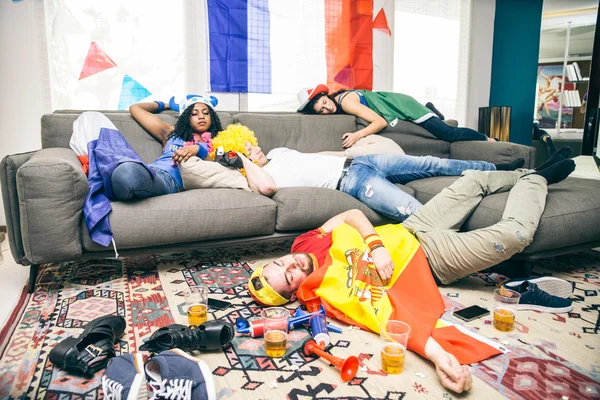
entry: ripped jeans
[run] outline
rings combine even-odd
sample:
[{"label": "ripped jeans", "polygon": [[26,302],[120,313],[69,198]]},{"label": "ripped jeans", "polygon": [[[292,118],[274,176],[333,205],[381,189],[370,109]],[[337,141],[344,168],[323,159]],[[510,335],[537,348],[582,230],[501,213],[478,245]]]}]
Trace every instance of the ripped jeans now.
[{"label": "ripped jeans", "polygon": [[418,209],[422,207],[421,203],[412,196],[394,184],[405,184],[414,180],[437,176],[460,176],[464,170],[471,170],[491,171],[495,170],[494,164],[482,161],[469,161],[446,159],[430,156],[419,157],[389,153],[355,157],[340,184],[340,190],[354,197],[381,214],[401,222]]}]

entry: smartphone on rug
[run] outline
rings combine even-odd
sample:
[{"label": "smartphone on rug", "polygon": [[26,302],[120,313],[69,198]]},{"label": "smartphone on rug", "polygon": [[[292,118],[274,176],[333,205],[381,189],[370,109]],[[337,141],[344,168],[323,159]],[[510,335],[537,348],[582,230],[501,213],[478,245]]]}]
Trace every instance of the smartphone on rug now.
[{"label": "smartphone on rug", "polygon": [[467,322],[471,321],[486,315],[490,314],[490,311],[484,308],[474,305],[476,306],[470,306],[454,312],[453,313],[454,316]]},{"label": "smartphone on rug", "polygon": [[211,308],[219,310],[224,310],[228,308],[232,305],[232,303],[222,300],[214,299],[212,298],[208,298],[207,305]]}]

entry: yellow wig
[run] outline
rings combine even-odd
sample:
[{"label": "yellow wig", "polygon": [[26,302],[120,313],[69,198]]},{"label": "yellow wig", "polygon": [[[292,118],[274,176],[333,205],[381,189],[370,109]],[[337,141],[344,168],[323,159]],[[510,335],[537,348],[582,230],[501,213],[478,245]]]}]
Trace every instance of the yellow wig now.
[{"label": "yellow wig", "polygon": [[225,152],[234,151],[248,156],[246,149],[246,143],[250,142],[253,146],[257,146],[257,140],[252,130],[245,126],[240,124],[231,124],[224,130],[218,133],[218,135],[214,138],[212,142],[214,150],[210,153],[211,158],[214,160],[216,156],[216,149],[222,147]]}]

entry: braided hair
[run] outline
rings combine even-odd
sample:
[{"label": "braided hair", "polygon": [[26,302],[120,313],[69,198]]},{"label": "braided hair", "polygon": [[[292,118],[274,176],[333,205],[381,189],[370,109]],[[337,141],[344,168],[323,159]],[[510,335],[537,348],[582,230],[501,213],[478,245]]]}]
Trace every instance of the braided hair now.
[{"label": "braided hair", "polygon": [[[167,138],[167,141],[173,137],[178,137],[186,141],[193,141],[194,130],[191,128],[190,120],[194,107],[197,102],[188,106],[180,116],[176,124],[174,129]],[[222,126],[219,117],[212,107],[208,106],[208,109],[211,120],[211,124],[208,130],[211,134],[211,138],[216,137],[218,133],[222,130]]]}]

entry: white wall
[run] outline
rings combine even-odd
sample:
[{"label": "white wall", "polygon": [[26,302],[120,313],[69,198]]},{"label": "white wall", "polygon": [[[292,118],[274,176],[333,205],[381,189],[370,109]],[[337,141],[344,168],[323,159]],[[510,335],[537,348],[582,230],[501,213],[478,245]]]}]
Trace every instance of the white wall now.
[{"label": "white wall", "polygon": [[479,107],[485,107],[489,105],[493,43],[494,20],[495,14],[495,0],[473,0],[471,42],[469,69],[469,85],[467,108],[467,120],[464,125],[474,129],[477,129]]},{"label": "white wall", "polygon": [[[44,97],[42,81],[41,55],[39,39],[39,29],[43,29],[43,25],[39,25],[36,12],[36,8],[41,0],[15,2],[9,1],[0,1],[0,79],[2,90],[0,98],[0,159],[9,154],[25,152],[41,148],[40,127],[40,119],[43,113],[51,110],[44,110]],[[0,212],[0,225],[7,225],[3,205]],[[0,206],[2,201],[0,196]]]}]

